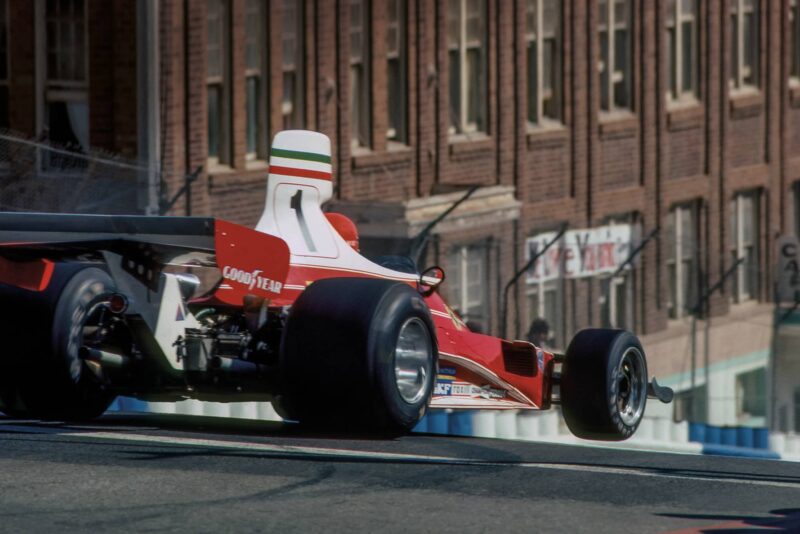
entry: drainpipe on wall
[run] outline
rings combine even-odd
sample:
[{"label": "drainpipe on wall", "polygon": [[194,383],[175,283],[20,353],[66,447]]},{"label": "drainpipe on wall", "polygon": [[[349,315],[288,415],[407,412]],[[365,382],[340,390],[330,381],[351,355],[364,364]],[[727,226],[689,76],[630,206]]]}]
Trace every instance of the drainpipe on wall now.
[{"label": "drainpipe on wall", "polygon": [[146,169],[140,178],[140,193],[138,199],[138,207],[148,215],[156,215],[160,213],[159,199],[160,195],[160,144],[161,132],[160,128],[159,59],[159,35],[158,0],[139,0],[136,4],[137,81],[137,136],[139,161]]}]

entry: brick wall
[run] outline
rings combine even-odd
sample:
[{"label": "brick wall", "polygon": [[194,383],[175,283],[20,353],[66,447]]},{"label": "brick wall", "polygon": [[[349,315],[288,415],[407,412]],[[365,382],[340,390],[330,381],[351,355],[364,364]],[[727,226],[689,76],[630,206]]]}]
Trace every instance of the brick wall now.
[{"label": "brick wall", "polygon": [[[471,186],[513,185],[522,204],[520,220],[439,237],[440,252],[456,243],[492,239],[498,259],[490,286],[497,301],[496,280],[505,280],[524,263],[524,238],[565,223],[575,229],[601,224],[609,217],[634,212],[642,222],[644,235],[666,224],[670,209],[679,202],[698,201],[702,216],[700,262],[707,284],[714,284],[730,266],[729,203],[735,193],[758,188],[762,191],[761,258],[761,300],[769,297],[772,238],[792,227],[791,184],[800,179],[800,84],[789,85],[788,0],[760,1],[761,68],[758,93],[732,93],[728,85],[731,42],[726,1],[700,1],[698,99],[695,105],[676,107],[666,104],[666,1],[633,0],[633,112],[610,117],[599,112],[597,2],[563,1],[563,125],[547,129],[527,124],[523,1],[486,0],[488,110],[486,134],[450,136],[445,1],[408,0],[406,7],[408,144],[400,146],[387,142],[386,0],[373,0],[370,11],[372,147],[354,151],[350,146],[349,7],[345,0],[302,0],[306,51],[304,101],[307,127],[324,132],[332,138],[337,200],[397,202]],[[191,190],[191,214],[213,214],[247,224],[256,222],[264,204],[265,162],[248,162],[245,157],[244,0],[230,0],[231,28],[231,160],[211,169],[207,162],[206,1],[160,2],[161,142],[169,192],[181,188],[183,175],[200,166],[204,171]],[[127,155],[136,154],[136,90],[135,1],[89,2],[91,143]],[[36,136],[36,110],[34,2],[14,2],[10,4],[11,128]],[[666,238],[662,236],[648,244],[635,268],[636,285],[634,329],[645,334],[667,328]],[[282,0],[267,0],[267,30],[270,86],[267,97],[270,136],[281,128],[282,75],[281,60]],[[584,280],[564,285],[564,318],[570,331],[599,321],[599,282]],[[526,328],[525,287],[517,286],[509,323]],[[729,313],[731,288],[729,283],[711,299],[712,315]],[[172,209],[175,215],[189,212],[183,199]]]}]

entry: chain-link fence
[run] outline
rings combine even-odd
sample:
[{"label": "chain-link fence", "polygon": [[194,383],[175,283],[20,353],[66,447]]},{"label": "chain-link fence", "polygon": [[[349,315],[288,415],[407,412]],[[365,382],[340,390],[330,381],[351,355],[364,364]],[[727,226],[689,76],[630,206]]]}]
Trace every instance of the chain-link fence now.
[{"label": "chain-link fence", "polygon": [[[164,212],[171,200],[161,196],[166,190],[165,184],[173,182],[157,171],[154,177],[148,168],[135,161],[107,152],[57,145],[51,142],[30,139],[10,131],[0,131],[0,211],[117,214],[156,214]],[[185,178],[182,174],[173,183],[184,184]],[[154,188],[148,184],[157,184]]]}]

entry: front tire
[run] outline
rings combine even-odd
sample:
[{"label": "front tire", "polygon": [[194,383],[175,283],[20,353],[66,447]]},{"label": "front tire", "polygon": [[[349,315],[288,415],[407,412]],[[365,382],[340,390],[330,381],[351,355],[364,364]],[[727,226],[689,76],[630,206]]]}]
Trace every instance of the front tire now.
[{"label": "front tire", "polygon": [[293,305],[285,330],[281,348],[282,388],[274,403],[279,415],[311,425],[330,429],[398,433],[407,432],[426,414],[435,379],[438,352],[430,313],[421,295],[407,284],[376,279],[338,278],[317,281],[307,288]]},{"label": "front tire", "polygon": [[578,437],[585,439],[612,441],[625,440],[634,434],[644,414],[647,397],[647,368],[644,350],[636,336],[627,331],[602,329],[586,329],[578,333],[569,344],[562,370],[560,387],[563,416],[571,432]]}]

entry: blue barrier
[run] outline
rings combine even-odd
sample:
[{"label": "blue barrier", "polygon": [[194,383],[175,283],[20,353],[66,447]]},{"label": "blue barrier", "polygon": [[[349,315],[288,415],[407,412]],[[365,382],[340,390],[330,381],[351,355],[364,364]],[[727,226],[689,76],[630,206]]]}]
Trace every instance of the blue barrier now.
[{"label": "blue barrier", "polygon": [[427,432],[438,434],[447,434],[449,430],[449,420],[448,413],[443,410],[432,410],[426,415],[427,423]]},{"label": "blue barrier", "polygon": [[755,448],[754,441],[754,429],[750,427],[738,427],[736,430],[736,445],[740,447]]},{"label": "blue barrier", "polygon": [[720,429],[720,444],[728,446],[737,446],[737,427],[724,427]]},{"label": "blue barrier", "polygon": [[744,447],[722,445],[706,444],[703,448],[703,454],[714,455],[766,459],[780,459],[780,455],[773,451],[766,449],[760,449]]},{"label": "blue barrier", "polygon": [[692,442],[704,443],[706,440],[706,425],[699,423],[695,423],[689,422],[689,441]]},{"label": "blue barrier", "polygon": [[766,428],[755,428],[753,432],[753,444],[755,448],[764,449],[769,449],[769,430]]},{"label": "blue barrier", "polygon": [[473,423],[472,425],[473,415],[472,411],[462,410],[464,411],[456,411],[450,414],[449,415],[449,432],[452,435],[467,436],[473,436]]},{"label": "blue barrier", "polygon": [[699,423],[689,423],[689,441],[704,444],[703,453],[708,454],[746,457],[779,459],[781,455],[769,450],[769,433],[767,428],[739,427],[721,427]]},{"label": "blue barrier", "polygon": [[722,433],[720,427],[710,425],[706,425],[705,435],[705,439],[704,443],[711,444],[721,444],[721,437]]},{"label": "blue barrier", "polygon": [[421,433],[427,433],[428,431],[428,415],[424,416],[412,430],[412,432]]}]

